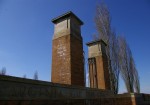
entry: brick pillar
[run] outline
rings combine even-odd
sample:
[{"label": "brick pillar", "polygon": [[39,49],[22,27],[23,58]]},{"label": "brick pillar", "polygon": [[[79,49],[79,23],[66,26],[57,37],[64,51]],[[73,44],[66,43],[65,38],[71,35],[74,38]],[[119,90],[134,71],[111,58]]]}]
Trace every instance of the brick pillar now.
[{"label": "brick pillar", "polygon": [[95,41],[87,43],[88,49],[88,59],[89,71],[90,87],[93,88],[106,89],[110,90],[110,81],[109,74],[108,65],[108,61],[106,53],[106,48],[105,50],[106,44],[103,40],[97,40],[99,41]]},{"label": "brick pillar", "polygon": [[54,24],[54,34],[53,38],[52,55],[52,82],[56,83],[65,84],[76,85],[81,86],[85,86],[84,79],[84,72],[83,53],[83,43],[81,33],[81,25],[83,25],[83,22],[75,15],[71,12],[69,12],[67,13],[62,15],[58,17],[53,19],[52,21]]}]

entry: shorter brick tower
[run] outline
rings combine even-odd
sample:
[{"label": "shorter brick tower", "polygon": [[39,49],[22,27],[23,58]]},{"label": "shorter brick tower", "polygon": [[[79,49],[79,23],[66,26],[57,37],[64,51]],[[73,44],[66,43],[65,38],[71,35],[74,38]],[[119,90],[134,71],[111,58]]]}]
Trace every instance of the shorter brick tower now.
[{"label": "shorter brick tower", "polygon": [[56,83],[65,84],[76,85],[81,86],[85,86],[84,79],[84,71],[83,52],[83,43],[81,35],[81,25],[83,25],[83,23],[76,15],[71,12],[68,12],[58,17],[53,19],[52,22],[55,24],[54,29],[53,43],[52,50],[52,82]]},{"label": "shorter brick tower", "polygon": [[110,80],[109,76],[108,61],[106,53],[106,49],[105,48],[107,44],[102,40],[97,40],[99,41],[95,41],[87,43],[88,49],[88,59],[89,71],[90,87],[93,88],[105,89],[110,90]]}]

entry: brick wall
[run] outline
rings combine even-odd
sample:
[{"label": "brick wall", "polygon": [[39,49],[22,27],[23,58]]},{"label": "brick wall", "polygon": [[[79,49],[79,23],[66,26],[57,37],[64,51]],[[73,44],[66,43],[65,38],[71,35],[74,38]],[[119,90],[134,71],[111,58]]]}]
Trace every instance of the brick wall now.
[{"label": "brick wall", "polygon": [[77,37],[72,35],[67,35],[63,36],[53,40],[53,44],[52,59],[52,82],[57,83],[65,84],[69,84],[81,86],[85,86],[84,79],[84,72],[83,55],[83,51],[82,38]]},{"label": "brick wall", "polygon": [[[108,65],[108,60],[105,49],[106,45],[104,42],[105,41],[99,40],[97,41],[95,41],[87,43],[88,47],[89,61],[89,71],[90,83],[90,87],[95,87],[95,88],[104,89],[111,90],[110,87],[110,79]],[[92,59],[96,59],[93,61],[95,62],[94,65]],[[95,85],[96,83],[96,86]]]},{"label": "brick wall", "polygon": [[83,54],[83,45],[82,38],[78,38],[78,37],[72,35],[71,38],[71,76],[72,74],[71,78],[71,82],[73,82],[70,84],[81,86],[85,86],[84,79],[84,69]]},{"label": "brick wall", "polygon": [[56,39],[53,40],[52,55],[52,82],[56,83],[67,84],[71,84],[71,60],[70,51],[71,53],[70,48],[70,35],[65,35],[67,36],[60,37]]}]

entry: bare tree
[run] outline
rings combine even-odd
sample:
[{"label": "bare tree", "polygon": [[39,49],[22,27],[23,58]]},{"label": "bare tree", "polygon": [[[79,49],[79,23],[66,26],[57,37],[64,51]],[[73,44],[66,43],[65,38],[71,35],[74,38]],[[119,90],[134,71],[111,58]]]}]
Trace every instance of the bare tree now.
[{"label": "bare tree", "polygon": [[119,53],[120,61],[119,59],[120,63],[119,61],[120,70],[122,77],[126,85],[128,92],[134,92],[134,87],[135,89],[138,94],[140,91],[140,87],[138,73],[136,69],[136,68],[132,54],[131,50],[128,45],[125,38],[123,37],[119,37],[119,41],[120,49]]},{"label": "bare tree", "polygon": [[130,60],[131,65],[130,68],[133,73],[133,77],[134,79],[133,83],[134,87],[136,93],[140,93],[140,86],[139,77],[136,67],[133,57],[131,55],[131,62]]},{"label": "bare tree", "polygon": [[118,54],[117,56],[118,52],[117,54],[118,46],[117,48],[118,43],[117,45],[117,40],[115,31],[112,31],[111,24],[111,19],[109,11],[106,5],[102,2],[97,6],[96,10],[96,14],[95,19],[96,27],[98,34],[93,37],[96,39],[100,39],[104,40],[107,44],[106,50],[107,56],[109,60],[108,61],[109,74],[110,74],[111,90],[115,91],[114,92],[114,93],[118,93],[118,88],[119,74],[118,59],[117,60],[118,56],[117,58]]},{"label": "bare tree", "polygon": [[34,74],[34,75],[33,79],[36,80],[38,80],[38,73],[37,70]]},{"label": "bare tree", "polygon": [[140,86],[138,73],[136,69],[132,55],[131,50],[128,45],[124,37],[117,36],[114,30],[112,30],[111,23],[111,19],[109,11],[106,5],[102,2],[97,6],[96,11],[95,21],[97,32],[98,32],[95,36],[94,34],[94,39],[100,39],[104,40],[107,44],[106,51],[108,59],[108,65],[110,77],[111,86],[111,90],[115,92],[117,95],[118,91],[119,87],[118,88],[119,80],[119,75],[121,72],[121,75],[126,85],[128,92],[134,92],[134,87],[136,91],[136,92],[140,92]]},{"label": "bare tree", "polygon": [[3,67],[0,72],[0,75],[6,75],[6,69],[7,68]]},{"label": "bare tree", "polygon": [[111,20],[109,11],[106,5],[102,2],[97,6],[96,10],[96,14],[95,18],[96,28],[98,32],[98,35],[95,35],[95,38],[98,39],[103,39],[107,44],[109,41],[111,30]]},{"label": "bare tree", "polygon": [[118,83],[119,85],[119,72],[120,74],[119,65],[119,60],[118,55],[119,57],[118,53],[119,49],[118,42],[118,40],[114,31],[111,36],[110,49],[110,61],[111,59],[110,64],[110,68],[111,68],[110,72],[112,72],[110,76],[111,78],[111,83],[112,89],[116,95],[118,92],[119,88]]},{"label": "bare tree", "polygon": [[134,87],[136,92],[139,93],[140,93],[140,85],[139,76],[136,68],[135,67],[135,71],[134,75],[135,73],[134,78]]}]

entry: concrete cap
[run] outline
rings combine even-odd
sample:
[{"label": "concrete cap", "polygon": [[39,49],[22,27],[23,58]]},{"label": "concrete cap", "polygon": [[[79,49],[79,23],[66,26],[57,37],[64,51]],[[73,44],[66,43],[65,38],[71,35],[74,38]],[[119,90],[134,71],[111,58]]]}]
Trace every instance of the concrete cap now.
[{"label": "concrete cap", "polygon": [[106,46],[107,46],[106,42],[104,40],[100,39],[101,40],[96,40],[86,43],[87,47],[88,46],[99,43],[104,43],[105,45]]},{"label": "concrete cap", "polygon": [[72,17],[72,16],[76,18],[80,23],[80,25],[83,25],[84,23],[71,11],[70,11],[66,13],[57,17],[53,19],[52,20],[53,23],[57,23],[59,20],[64,19],[68,17]]}]

